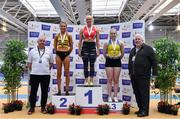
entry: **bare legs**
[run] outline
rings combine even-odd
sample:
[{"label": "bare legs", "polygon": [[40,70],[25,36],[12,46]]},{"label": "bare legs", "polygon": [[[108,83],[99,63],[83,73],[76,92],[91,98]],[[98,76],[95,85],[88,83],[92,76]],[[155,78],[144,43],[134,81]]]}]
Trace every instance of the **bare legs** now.
[{"label": "bare legs", "polygon": [[69,95],[69,89],[70,77],[69,73],[70,63],[70,59],[68,55],[64,60],[64,67],[65,71],[66,83],[66,95]]},{"label": "bare legs", "polygon": [[58,87],[58,91],[57,95],[61,95],[61,82],[62,68],[62,61],[60,57],[58,56],[56,56],[56,63],[57,67],[56,65],[57,69],[57,81]]},{"label": "bare legs", "polygon": [[113,82],[114,92],[114,101],[118,101],[117,98],[118,91],[119,87],[119,83],[120,69],[121,71],[120,67],[106,67],[106,72],[108,80],[108,85],[107,83],[108,89],[109,98],[108,101],[112,101],[113,98],[111,97],[112,95],[112,84]]},{"label": "bare legs", "polygon": [[65,74],[66,80],[66,86],[65,91],[66,89],[66,95],[69,95],[68,90],[69,92],[69,86],[70,78],[69,74],[70,60],[69,56],[67,56],[64,60],[63,62],[59,56],[56,56],[57,71],[57,75],[58,89],[58,95],[61,95],[61,82],[62,68],[63,63],[64,65]]}]

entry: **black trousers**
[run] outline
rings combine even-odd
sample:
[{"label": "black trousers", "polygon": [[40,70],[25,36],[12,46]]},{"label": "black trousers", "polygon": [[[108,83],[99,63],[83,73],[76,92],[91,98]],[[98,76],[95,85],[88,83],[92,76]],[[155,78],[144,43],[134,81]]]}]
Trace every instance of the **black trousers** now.
[{"label": "black trousers", "polygon": [[136,100],[137,104],[139,108],[139,111],[143,111],[148,114],[149,112],[149,106],[150,90],[150,76],[138,75],[131,75],[130,78],[131,76],[131,81],[132,85]]},{"label": "black trousers", "polygon": [[48,92],[49,85],[50,81],[50,75],[30,75],[30,83],[31,89],[29,99],[31,109],[32,107],[33,109],[36,105],[36,101],[37,93],[39,85],[40,83],[41,87],[41,107],[45,107],[47,102]]},{"label": "black trousers", "polygon": [[[82,50],[81,53],[84,66],[84,74],[85,78],[88,78],[89,75],[91,76],[89,77],[94,77],[94,74],[95,70],[94,66],[96,59],[97,56],[96,51],[96,46],[95,42],[83,42]],[[88,68],[88,64],[90,61],[90,74],[89,73]]]}]

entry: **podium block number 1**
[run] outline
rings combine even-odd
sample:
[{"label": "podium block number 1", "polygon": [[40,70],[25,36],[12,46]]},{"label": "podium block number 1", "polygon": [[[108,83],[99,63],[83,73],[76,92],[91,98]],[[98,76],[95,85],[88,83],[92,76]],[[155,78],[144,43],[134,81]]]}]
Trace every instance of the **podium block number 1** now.
[{"label": "podium block number 1", "polygon": [[88,104],[92,104],[92,90],[89,90],[88,92],[84,94],[85,98],[87,95],[88,99]]}]

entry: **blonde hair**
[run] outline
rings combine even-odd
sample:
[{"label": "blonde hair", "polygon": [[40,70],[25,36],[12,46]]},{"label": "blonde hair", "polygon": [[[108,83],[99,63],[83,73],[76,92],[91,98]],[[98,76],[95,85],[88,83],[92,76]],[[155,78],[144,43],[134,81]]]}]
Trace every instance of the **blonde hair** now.
[{"label": "blonde hair", "polygon": [[117,30],[115,28],[111,28],[110,30],[110,34],[111,32],[115,32],[117,35]]},{"label": "blonde hair", "polygon": [[91,15],[87,15],[86,18],[86,20],[89,19],[93,20],[93,17]]}]

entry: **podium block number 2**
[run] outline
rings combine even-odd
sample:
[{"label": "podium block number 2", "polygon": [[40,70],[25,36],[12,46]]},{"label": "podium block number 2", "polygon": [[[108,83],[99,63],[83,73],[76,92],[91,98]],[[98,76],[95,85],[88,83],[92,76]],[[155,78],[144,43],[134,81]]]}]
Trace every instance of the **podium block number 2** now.
[{"label": "podium block number 2", "polygon": [[61,107],[67,107],[67,103],[66,105],[67,99],[65,98],[60,98],[60,103],[61,101],[60,106]]},{"label": "podium block number 2", "polygon": [[92,90],[89,90],[88,92],[84,94],[85,98],[87,95],[88,99],[88,104],[92,104]]}]

